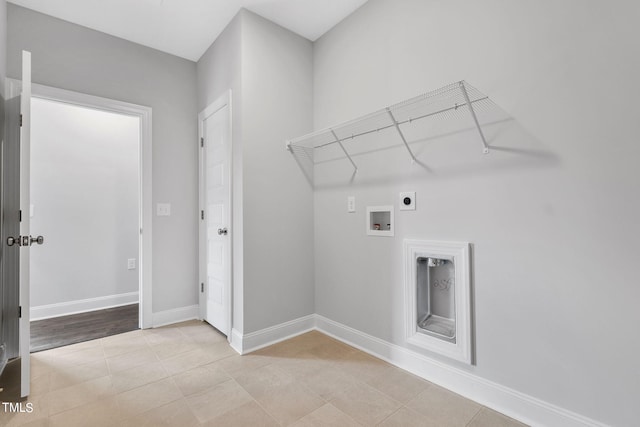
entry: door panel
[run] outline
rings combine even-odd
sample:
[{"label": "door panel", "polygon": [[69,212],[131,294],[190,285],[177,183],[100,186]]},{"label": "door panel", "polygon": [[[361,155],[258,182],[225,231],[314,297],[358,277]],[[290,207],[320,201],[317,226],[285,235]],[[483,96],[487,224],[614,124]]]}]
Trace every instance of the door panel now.
[{"label": "door panel", "polygon": [[2,229],[0,245],[2,249],[2,331],[6,354],[9,360],[5,369],[0,386],[4,391],[0,393],[0,401],[14,401],[30,394],[30,380],[29,269],[30,233],[29,222],[30,120],[31,82],[31,54],[23,50],[22,65],[22,79],[20,83],[13,82],[8,85],[9,92],[6,107],[5,137],[2,149]]},{"label": "door panel", "polygon": [[27,244],[20,247],[20,304],[21,308],[20,329],[21,381],[21,396],[26,398],[30,393],[30,277],[30,247],[31,243],[30,216],[30,148],[31,124],[31,53],[23,51],[22,68],[21,115],[20,140],[20,209],[22,213],[20,223],[20,235],[27,238]]},{"label": "door panel", "polygon": [[20,202],[19,182],[20,166],[20,128],[19,124],[20,106],[20,95],[6,100],[6,127],[2,150],[3,163],[2,168],[2,234],[1,239],[2,263],[3,303],[2,334],[7,358],[12,359],[19,356],[19,318],[18,307],[20,306],[19,269],[20,250],[17,246],[8,247],[7,238],[20,235],[20,224],[19,220]]},{"label": "door panel", "polygon": [[204,212],[201,229],[202,272],[203,294],[201,298],[202,313],[204,320],[228,336],[230,331],[231,255],[231,233],[230,183],[231,177],[230,168],[231,158],[230,111],[228,103],[222,102],[218,105],[210,107],[201,114],[201,134],[203,141],[201,152],[201,208]]}]

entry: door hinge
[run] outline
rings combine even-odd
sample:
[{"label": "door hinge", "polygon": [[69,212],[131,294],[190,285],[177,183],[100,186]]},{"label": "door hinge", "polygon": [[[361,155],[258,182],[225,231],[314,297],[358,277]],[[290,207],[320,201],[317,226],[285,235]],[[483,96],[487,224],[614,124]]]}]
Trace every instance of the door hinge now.
[{"label": "door hinge", "polygon": [[18,318],[22,318],[22,308],[20,305],[18,308]]},{"label": "door hinge", "polygon": [[204,283],[201,283],[201,291],[203,294],[204,290]]},{"label": "door hinge", "polygon": [[204,210],[201,210],[201,220],[204,220]]},{"label": "door hinge", "polygon": [[202,136],[200,139],[200,146],[203,147],[204,147],[204,139]]},{"label": "door hinge", "polygon": [[22,127],[23,125],[23,116],[24,115],[20,114],[19,119],[19,126]]},{"label": "door hinge", "polygon": [[22,210],[19,210],[19,222],[22,222]]}]

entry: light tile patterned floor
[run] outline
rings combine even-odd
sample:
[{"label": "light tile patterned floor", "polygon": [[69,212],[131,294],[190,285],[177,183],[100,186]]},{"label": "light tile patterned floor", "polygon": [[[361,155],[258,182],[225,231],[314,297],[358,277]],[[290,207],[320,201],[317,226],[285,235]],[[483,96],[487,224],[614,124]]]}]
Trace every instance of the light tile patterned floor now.
[{"label": "light tile patterned floor", "polygon": [[224,337],[205,323],[193,321],[156,329],[137,331],[34,354],[32,358],[32,413],[6,413],[0,408],[0,426],[76,427],[121,426],[125,427],[266,426],[423,426],[516,427],[522,424],[419,378],[317,332],[311,332],[244,356],[237,355],[228,345]]}]

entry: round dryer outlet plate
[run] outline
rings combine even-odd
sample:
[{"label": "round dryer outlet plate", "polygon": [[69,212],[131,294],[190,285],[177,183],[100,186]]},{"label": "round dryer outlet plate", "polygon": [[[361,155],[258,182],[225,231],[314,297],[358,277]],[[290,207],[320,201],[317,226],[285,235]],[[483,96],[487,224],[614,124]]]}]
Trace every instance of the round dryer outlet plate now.
[{"label": "round dryer outlet plate", "polygon": [[399,210],[416,210],[416,192],[401,192],[399,195]]}]

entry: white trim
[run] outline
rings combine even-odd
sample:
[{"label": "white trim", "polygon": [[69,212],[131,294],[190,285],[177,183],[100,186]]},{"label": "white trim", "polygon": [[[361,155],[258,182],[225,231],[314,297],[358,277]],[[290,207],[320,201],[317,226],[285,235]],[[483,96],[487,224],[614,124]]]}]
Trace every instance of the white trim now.
[{"label": "white trim", "polygon": [[241,333],[237,330],[232,328],[232,330],[229,339],[230,339],[229,343],[232,348],[240,355],[244,354],[243,351],[242,347],[243,341],[243,337]]},{"label": "white trim", "polygon": [[[227,335],[228,342],[232,344],[233,336],[233,296],[234,288],[233,265],[233,242],[234,234],[233,211],[233,124],[232,92],[230,89],[222,95],[198,114],[198,141],[199,163],[199,211],[205,210],[204,187],[204,158],[203,149],[200,142],[204,134],[204,120],[226,106],[229,114],[228,130],[229,134],[229,148],[226,159],[228,170],[228,200],[227,213],[228,223],[227,227],[228,247],[226,257],[229,261],[226,273],[228,278],[225,291],[227,296],[227,330],[222,332]],[[199,222],[199,284],[198,288],[199,298],[199,318],[204,320],[206,312],[206,297],[201,288],[202,284],[206,282],[206,239],[207,233],[205,220],[201,218]]]},{"label": "white trim", "polygon": [[[470,259],[468,242],[448,242],[405,239],[403,243],[403,247],[405,306],[405,339],[407,343],[451,358],[472,365],[471,330],[470,279]],[[417,270],[416,266],[418,258],[439,258],[452,259],[454,264],[455,278],[453,286],[455,313],[455,341],[451,342],[419,331],[417,325],[418,318],[417,311]]]},{"label": "white trim", "polygon": [[137,117],[140,119],[140,167],[139,200],[141,208],[139,212],[140,237],[139,242],[139,299],[140,303],[139,318],[139,327],[144,328],[152,327],[152,206],[152,109],[149,107],[86,94],[37,84],[32,84],[33,97],[89,108]]},{"label": "white trim", "polygon": [[139,301],[139,292],[126,293],[99,297],[38,306],[30,307],[31,321],[40,320],[57,317],[116,307],[132,304],[137,304]]},{"label": "white trim", "polygon": [[235,329],[232,330],[231,337],[231,345],[238,353],[243,355],[288,339],[315,329],[316,319],[315,315],[309,315],[270,327],[243,335]]},{"label": "white trim", "polygon": [[153,326],[154,328],[190,320],[198,319],[199,305],[192,305],[174,309],[153,313]]},{"label": "white trim", "polygon": [[312,330],[316,330],[385,361],[483,405],[532,426],[595,427],[608,427],[605,424],[478,376],[472,373],[426,356],[411,350],[367,334],[317,314],[313,314],[244,335],[233,328],[229,345],[237,352],[243,355]]},{"label": "white trim", "polygon": [[403,347],[382,340],[316,314],[316,329],[334,338],[359,349],[474,401],[527,424],[536,426],[591,427],[606,427],[606,425],[597,421],[493,382],[425,356]]}]

